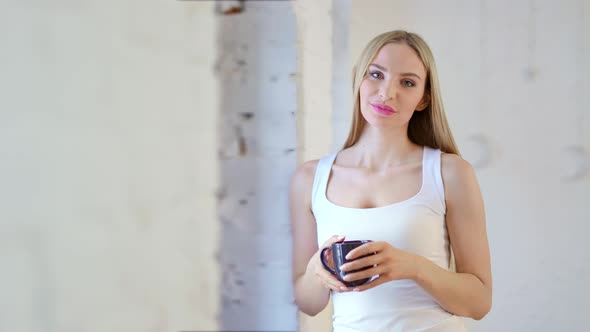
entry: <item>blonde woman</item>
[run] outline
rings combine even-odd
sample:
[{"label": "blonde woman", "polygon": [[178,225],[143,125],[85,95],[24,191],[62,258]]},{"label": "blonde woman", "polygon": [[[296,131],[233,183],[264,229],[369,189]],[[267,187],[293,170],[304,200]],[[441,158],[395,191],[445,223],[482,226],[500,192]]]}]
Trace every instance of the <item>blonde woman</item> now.
[{"label": "blonde woman", "polygon": [[[354,106],[352,127],[346,142],[341,150],[320,159],[306,162],[298,167],[291,181],[290,194],[290,211],[293,239],[293,276],[296,303],[301,311],[312,316],[323,310],[332,296],[334,308],[333,331],[465,331],[461,316],[480,320],[489,312],[492,304],[492,276],[483,202],[476,176],[470,164],[461,158],[446,120],[433,56],[429,47],[419,35],[402,31],[390,31],[372,39],[362,53],[353,71]],[[320,257],[322,249],[345,240],[373,240],[351,251],[346,258],[353,261],[341,266],[347,273],[344,282],[372,277],[371,281],[360,286],[348,287],[323,267]],[[332,257],[328,249],[326,259],[330,261]]]}]

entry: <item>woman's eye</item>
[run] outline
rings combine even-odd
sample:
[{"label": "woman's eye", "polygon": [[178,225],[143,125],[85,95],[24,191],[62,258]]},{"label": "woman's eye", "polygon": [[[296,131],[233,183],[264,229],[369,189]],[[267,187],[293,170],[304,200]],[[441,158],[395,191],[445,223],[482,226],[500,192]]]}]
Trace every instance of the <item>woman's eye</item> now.
[{"label": "woman's eye", "polygon": [[403,85],[407,87],[412,87],[416,85],[411,81],[407,80],[406,80],[405,79],[402,83]]},{"label": "woman's eye", "polygon": [[382,78],[382,76],[380,72],[371,72],[370,75],[374,78]]}]

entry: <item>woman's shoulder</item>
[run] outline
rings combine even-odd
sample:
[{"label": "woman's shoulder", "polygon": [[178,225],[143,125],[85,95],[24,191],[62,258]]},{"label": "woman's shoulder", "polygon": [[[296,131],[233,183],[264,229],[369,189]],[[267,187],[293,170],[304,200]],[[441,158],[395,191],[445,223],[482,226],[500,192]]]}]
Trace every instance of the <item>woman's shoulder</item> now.
[{"label": "woman's shoulder", "polygon": [[320,160],[321,159],[316,159],[314,160],[309,160],[304,162],[297,166],[296,171],[295,169],[294,177],[301,178],[307,178],[311,177],[312,179],[315,174],[315,171]]},{"label": "woman's shoulder", "polygon": [[344,150],[328,154],[318,159],[310,160],[304,162],[298,165],[294,173],[293,178],[300,180],[313,180],[315,176],[316,171],[320,162],[327,162],[331,159],[340,154]]},{"label": "woman's shoulder", "polygon": [[463,171],[468,171],[473,168],[470,163],[457,154],[453,153],[447,153],[441,151],[441,163],[442,167],[446,168],[450,173],[457,174],[465,172]]},{"label": "woman's shoulder", "polygon": [[470,163],[457,154],[441,152],[441,174],[446,188],[448,188],[460,190],[466,186],[469,186],[470,182],[476,181],[475,171]]},{"label": "woman's shoulder", "polygon": [[339,154],[340,151],[331,153],[324,156],[319,159],[309,160],[302,163],[298,165],[292,177],[291,185],[304,185],[310,188],[313,186],[316,171],[320,162],[328,163]]},{"label": "woman's shoulder", "polygon": [[307,161],[306,161],[298,165],[291,179],[291,190],[299,193],[303,193],[309,191],[313,185],[313,183],[317,166],[320,160],[316,159]]}]

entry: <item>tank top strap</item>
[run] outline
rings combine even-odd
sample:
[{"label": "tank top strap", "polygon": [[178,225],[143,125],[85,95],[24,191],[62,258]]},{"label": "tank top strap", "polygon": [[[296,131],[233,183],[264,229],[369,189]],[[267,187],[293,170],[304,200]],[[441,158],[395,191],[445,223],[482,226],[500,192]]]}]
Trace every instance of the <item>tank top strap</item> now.
[{"label": "tank top strap", "polygon": [[312,207],[312,210],[315,214],[315,210],[325,197],[325,193],[327,188],[327,184],[331,173],[332,166],[336,158],[339,151],[337,151],[320,159],[318,162],[315,173],[313,186],[311,203]]},{"label": "tank top strap", "polygon": [[433,208],[443,215],[445,214],[446,208],[443,182],[441,172],[441,149],[435,149],[425,146],[423,165],[424,175],[423,173],[423,178],[425,189],[430,195],[431,203]]},{"label": "tank top strap", "polygon": [[[442,153],[440,149],[435,149],[425,146],[424,163],[423,167],[425,174],[423,174],[424,184],[427,188],[426,192],[429,193],[429,198],[430,206],[437,211],[440,215],[445,216],[446,214],[446,208],[444,188],[441,169]],[[449,267],[448,265],[449,270],[455,272],[456,270],[456,266],[454,254],[449,241]]]}]

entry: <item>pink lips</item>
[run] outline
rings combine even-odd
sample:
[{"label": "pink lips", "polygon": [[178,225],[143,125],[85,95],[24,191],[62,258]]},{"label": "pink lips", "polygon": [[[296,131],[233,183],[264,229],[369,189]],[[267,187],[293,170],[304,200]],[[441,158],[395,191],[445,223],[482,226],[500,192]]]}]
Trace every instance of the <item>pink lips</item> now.
[{"label": "pink lips", "polygon": [[394,109],[389,106],[382,104],[370,104],[374,111],[378,113],[379,114],[387,116],[395,114],[396,112]]}]

